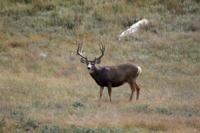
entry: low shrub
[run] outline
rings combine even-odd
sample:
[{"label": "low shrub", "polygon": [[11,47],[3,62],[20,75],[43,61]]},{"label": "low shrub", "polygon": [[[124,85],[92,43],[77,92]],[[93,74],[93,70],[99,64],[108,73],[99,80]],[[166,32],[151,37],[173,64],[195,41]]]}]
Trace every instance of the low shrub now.
[{"label": "low shrub", "polygon": [[160,114],[167,115],[172,115],[172,113],[169,109],[161,107],[156,107],[155,112]]}]

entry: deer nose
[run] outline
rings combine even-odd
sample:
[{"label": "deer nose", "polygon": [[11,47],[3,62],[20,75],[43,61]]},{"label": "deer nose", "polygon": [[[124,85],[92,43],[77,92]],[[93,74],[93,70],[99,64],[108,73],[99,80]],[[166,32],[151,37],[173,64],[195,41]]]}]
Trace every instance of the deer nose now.
[{"label": "deer nose", "polygon": [[87,67],[89,69],[91,69],[92,66],[90,65],[92,64],[88,64]]}]

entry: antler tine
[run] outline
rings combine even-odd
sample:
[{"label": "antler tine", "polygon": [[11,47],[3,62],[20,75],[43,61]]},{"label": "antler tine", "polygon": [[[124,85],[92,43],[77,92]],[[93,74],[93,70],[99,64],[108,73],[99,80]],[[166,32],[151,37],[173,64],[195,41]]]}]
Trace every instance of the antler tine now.
[{"label": "antler tine", "polygon": [[101,55],[97,58],[99,59],[103,57],[104,55],[105,50],[105,46],[103,44],[101,40],[100,39],[100,44],[99,45],[101,53]]},{"label": "antler tine", "polygon": [[77,55],[81,56],[82,58],[87,59],[84,55],[83,57],[82,51],[83,47],[82,49],[82,43],[80,44],[78,44]]}]

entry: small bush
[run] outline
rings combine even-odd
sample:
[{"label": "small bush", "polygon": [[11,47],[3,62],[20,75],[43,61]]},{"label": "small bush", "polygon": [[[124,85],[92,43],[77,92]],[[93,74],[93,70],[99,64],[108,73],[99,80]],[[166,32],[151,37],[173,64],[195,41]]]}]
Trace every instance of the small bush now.
[{"label": "small bush", "polygon": [[100,13],[96,11],[95,11],[92,16],[94,20],[94,21],[99,22],[103,22],[105,20],[103,15]]},{"label": "small bush", "polygon": [[78,102],[75,102],[71,105],[76,108],[83,107],[84,107],[84,104],[80,102],[76,101]]},{"label": "small bush", "polygon": [[124,133],[125,131],[125,129],[119,128],[80,128],[73,125],[70,129],[72,133]]},{"label": "small bush", "polygon": [[24,125],[24,127],[25,129],[30,128],[31,128],[35,129],[39,127],[39,124],[36,120],[28,119]]},{"label": "small bush", "polygon": [[41,128],[41,133],[65,133],[65,130],[60,128],[61,127],[55,126],[46,125]]},{"label": "small bush", "polygon": [[62,15],[58,14],[60,13],[55,12],[51,14],[50,19],[47,23],[48,25],[53,26],[61,26],[65,27],[70,30],[72,30],[76,28],[80,23],[81,25],[82,19],[83,18],[79,15],[70,14],[66,16]]},{"label": "small bush", "polygon": [[57,4],[53,3],[53,1],[48,0],[44,1],[40,0],[37,0],[32,2],[33,6],[34,9],[42,11],[48,11],[52,10],[56,8],[56,5]]},{"label": "small bush", "polygon": [[183,8],[186,13],[191,13],[192,14],[199,13],[200,9],[199,6],[199,4],[196,0],[196,2],[193,0],[186,0],[188,1],[184,1],[183,4],[184,8]]},{"label": "small bush", "polygon": [[113,6],[112,4],[112,9],[114,14],[116,14],[123,11],[122,6],[119,4],[114,4]]},{"label": "small bush", "polygon": [[165,1],[160,1],[160,3],[164,4],[168,10],[169,11],[176,14],[184,14],[183,3],[181,1],[177,0],[163,0]]},{"label": "small bush", "polygon": [[161,107],[157,107],[155,110],[156,113],[167,115],[172,115],[172,113],[169,109]]},{"label": "small bush", "polygon": [[148,105],[145,104],[143,105],[144,104],[140,105],[134,106],[134,110],[138,112],[145,112],[146,113],[151,111]]},{"label": "small bush", "polygon": [[10,114],[13,119],[22,120],[24,120],[25,116],[24,112],[22,110],[18,109],[11,111]]}]

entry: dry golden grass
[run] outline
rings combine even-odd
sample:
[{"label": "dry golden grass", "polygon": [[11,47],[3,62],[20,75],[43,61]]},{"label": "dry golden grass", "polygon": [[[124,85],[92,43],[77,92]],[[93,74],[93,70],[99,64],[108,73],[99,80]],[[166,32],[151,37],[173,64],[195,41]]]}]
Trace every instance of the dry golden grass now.
[{"label": "dry golden grass", "polygon": [[[185,99],[181,89],[168,88],[167,91],[165,86],[160,90],[157,88],[163,86],[153,85],[150,89],[148,84],[141,84],[146,77],[143,77],[144,73],[139,79],[142,87],[140,100],[129,102],[128,99],[130,91],[127,84],[122,87],[113,89],[113,102],[109,104],[106,89],[104,93],[103,100],[99,105],[98,98],[98,88],[89,76],[82,66],[78,65],[77,69],[79,74],[68,76],[66,78],[60,77],[42,77],[33,73],[22,72],[16,75],[11,72],[7,71],[2,72],[0,77],[1,81],[1,112],[8,112],[3,115],[7,122],[5,129],[7,131],[11,131],[15,129],[15,123],[21,119],[25,119],[30,118],[38,121],[42,125],[48,124],[58,125],[62,128],[70,127],[70,125],[75,125],[84,128],[99,128],[103,127],[112,128],[116,127],[121,128],[140,128],[153,131],[174,132],[198,132],[200,119],[199,120],[198,111],[193,113],[191,109],[197,109],[199,112],[198,104],[199,106],[199,99],[198,94],[190,99]],[[168,114],[164,112],[156,112],[157,107],[165,108],[172,112],[172,114]],[[80,102],[84,107],[73,107],[74,102]],[[182,86],[184,80],[179,78],[180,83],[175,82],[177,86]],[[176,98],[175,93],[176,95],[180,93],[181,97]],[[11,115],[13,111],[16,112],[16,116]],[[187,116],[187,112],[192,115],[189,117]],[[187,110],[186,114],[181,113]],[[186,79],[186,81],[190,81],[190,79]],[[165,82],[170,82],[171,79]],[[149,84],[155,84],[155,82]],[[177,111],[180,111],[180,115]]]}]

